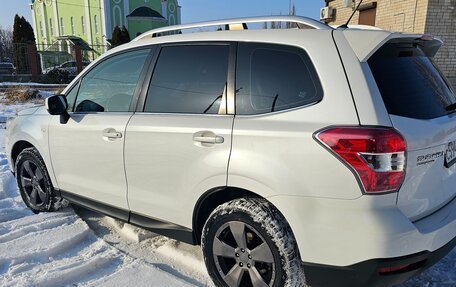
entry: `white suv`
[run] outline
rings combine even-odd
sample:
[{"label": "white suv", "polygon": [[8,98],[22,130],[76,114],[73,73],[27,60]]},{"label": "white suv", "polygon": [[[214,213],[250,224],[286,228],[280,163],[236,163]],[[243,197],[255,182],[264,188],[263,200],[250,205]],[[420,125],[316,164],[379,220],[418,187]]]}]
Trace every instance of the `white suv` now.
[{"label": "white suv", "polygon": [[[456,245],[456,112],[456,96],[431,59],[442,45],[440,40],[424,35],[408,35],[377,30],[335,29],[310,19],[297,17],[264,17],[211,22],[163,28],[143,34],[130,43],[109,51],[93,63],[66,88],[62,95],[49,98],[45,106],[25,110],[9,124],[8,155],[24,201],[35,212],[55,210],[62,199],[191,244],[201,244],[209,274],[217,286],[299,286],[307,283],[314,286],[383,286],[403,281],[435,263]],[[290,22],[294,28],[278,30],[244,29],[252,22]],[[182,29],[222,27],[226,30],[181,34]]]}]

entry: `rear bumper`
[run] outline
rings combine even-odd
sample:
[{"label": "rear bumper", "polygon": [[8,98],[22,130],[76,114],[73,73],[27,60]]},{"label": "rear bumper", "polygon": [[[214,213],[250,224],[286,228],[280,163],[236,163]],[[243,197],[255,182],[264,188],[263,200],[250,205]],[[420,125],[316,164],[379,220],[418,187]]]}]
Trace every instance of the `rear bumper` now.
[{"label": "rear bumper", "polygon": [[[387,194],[379,196],[364,196],[351,200],[300,197],[294,196],[279,196],[267,198],[282,212],[292,229],[297,241],[302,261],[307,263],[305,271],[309,274],[310,280],[324,282],[336,278],[337,284],[321,285],[317,284],[314,286],[376,286],[374,282],[379,281],[380,286],[385,286],[384,281],[392,283],[402,281],[418,273],[433,264],[447,253],[455,245],[456,231],[456,198],[439,210],[425,218],[415,222],[410,221],[396,206],[396,194]],[[400,270],[399,274],[380,275],[378,269],[384,267],[396,267],[405,264],[411,264],[410,269]],[[342,278],[349,281],[349,285],[340,285]]]},{"label": "rear bumper", "polygon": [[[435,264],[452,250],[456,245],[456,236],[454,239],[439,249],[433,252],[426,251],[411,255],[402,257],[382,259],[375,259],[355,264],[350,266],[342,267],[307,263],[303,263],[307,281],[308,284],[313,287],[330,287],[334,286],[343,287],[348,287],[367,286],[372,287],[389,286],[401,283]],[[401,270],[380,273],[380,269],[387,267],[397,267],[404,266]]]}]

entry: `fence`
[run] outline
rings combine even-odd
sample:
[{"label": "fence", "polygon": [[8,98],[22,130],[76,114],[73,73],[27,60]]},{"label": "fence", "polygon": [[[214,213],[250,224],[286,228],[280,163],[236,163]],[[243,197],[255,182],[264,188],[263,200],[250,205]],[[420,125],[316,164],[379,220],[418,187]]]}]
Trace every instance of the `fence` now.
[{"label": "fence", "polygon": [[50,82],[45,78],[52,70],[57,70],[62,74],[68,75],[68,81],[73,78],[87,66],[87,65],[109,49],[109,46],[97,45],[88,45],[85,43],[82,45],[75,45],[62,41],[51,45],[36,44],[27,44],[19,43],[13,44],[13,49],[8,53],[4,52],[0,54],[0,61],[5,62],[12,62],[15,68],[15,72],[0,71],[0,82],[5,81],[23,82],[34,81]]},{"label": "fence", "polygon": [[99,45],[83,45],[79,46],[75,45],[69,45],[65,42],[59,42],[61,43],[50,45],[37,45],[37,51],[40,58],[41,69],[45,73],[55,68],[62,68],[71,72],[70,68],[77,69],[77,59],[79,55],[82,61],[81,64],[83,68],[89,63],[99,57],[103,53],[107,51],[110,47]]},{"label": "fence", "polygon": [[[36,59],[32,60],[32,55],[36,49],[35,45],[21,44],[12,44],[10,49],[2,50],[1,56],[0,60],[2,63],[0,71],[0,81],[21,81],[29,81],[31,77],[32,73],[32,66],[37,67],[36,63]],[[33,72],[39,75],[39,71],[35,67]],[[11,63],[15,66],[13,71],[11,64],[6,64]]]}]

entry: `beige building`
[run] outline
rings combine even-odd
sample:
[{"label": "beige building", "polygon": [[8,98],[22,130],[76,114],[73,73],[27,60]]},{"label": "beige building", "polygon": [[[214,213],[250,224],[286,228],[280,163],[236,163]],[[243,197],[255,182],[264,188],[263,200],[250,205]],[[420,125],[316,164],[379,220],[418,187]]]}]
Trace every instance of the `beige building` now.
[{"label": "beige building", "polygon": [[[373,25],[383,29],[401,32],[429,34],[439,37],[444,41],[444,45],[435,58],[435,61],[456,88],[456,0],[379,0],[375,1],[369,0],[365,0],[361,5],[349,24],[360,24]],[[325,0],[326,6],[332,8],[332,13],[329,18],[323,21],[331,25],[342,25],[347,21],[357,5],[359,4],[359,0]]]}]

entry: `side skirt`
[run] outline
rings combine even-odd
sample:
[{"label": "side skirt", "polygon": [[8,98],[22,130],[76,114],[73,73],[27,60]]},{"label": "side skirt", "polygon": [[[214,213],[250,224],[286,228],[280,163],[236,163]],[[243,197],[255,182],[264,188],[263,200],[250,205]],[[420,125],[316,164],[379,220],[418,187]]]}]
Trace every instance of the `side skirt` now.
[{"label": "side skirt", "polygon": [[143,228],[164,236],[171,238],[190,244],[194,245],[198,245],[195,239],[195,236],[192,230],[188,228],[171,223],[152,218],[132,212],[130,212],[130,218],[129,223]]},{"label": "side skirt", "polygon": [[178,225],[157,219],[142,215],[123,209],[119,208],[72,193],[61,190],[56,191],[65,199],[71,203],[75,204],[120,220],[131,224],[151,231],[155,233],[193,245],[199,245],[196,241],[194,233],[191,229]]}]

